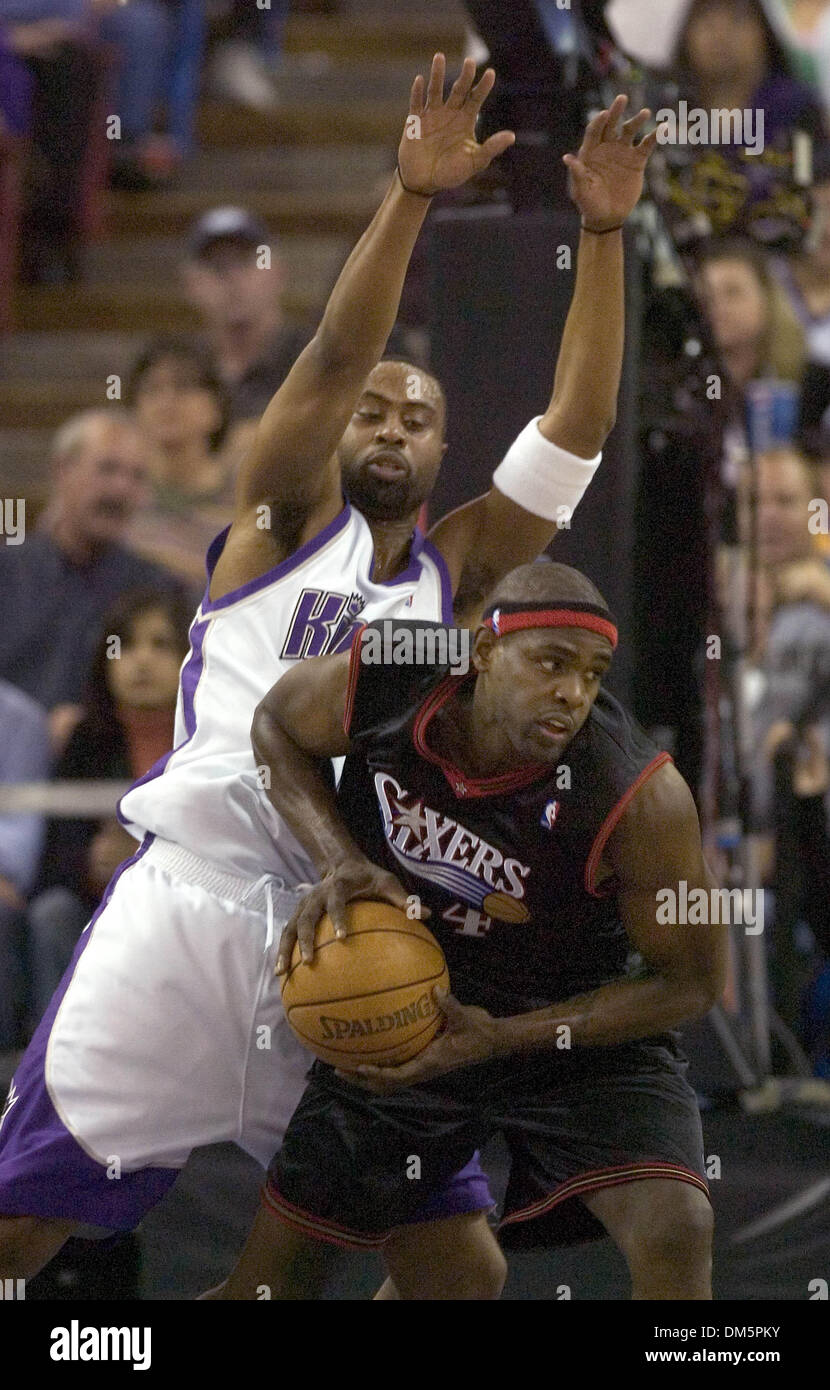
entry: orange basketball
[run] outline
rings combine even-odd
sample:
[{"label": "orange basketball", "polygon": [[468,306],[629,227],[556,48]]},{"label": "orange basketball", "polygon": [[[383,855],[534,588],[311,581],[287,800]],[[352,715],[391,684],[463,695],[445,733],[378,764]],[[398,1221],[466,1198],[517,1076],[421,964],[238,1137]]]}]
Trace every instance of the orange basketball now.
[{"label": "orange basketball", "polygon": [[364,1064],[397,1064],[413,1058],[425,1048],[438,1031],[442,1017],[433,997],[433,987],[449,988],[449,977],[442,949],[426,926],[389,904],[360,899],[346,906],[347,938],[337,941],[331,919],[325,914],[317,926],[315,958],[303,964],[297,944],[282,985],[282,998],[288,1022],[301,1042],[322,1060],[345,1070]]}]

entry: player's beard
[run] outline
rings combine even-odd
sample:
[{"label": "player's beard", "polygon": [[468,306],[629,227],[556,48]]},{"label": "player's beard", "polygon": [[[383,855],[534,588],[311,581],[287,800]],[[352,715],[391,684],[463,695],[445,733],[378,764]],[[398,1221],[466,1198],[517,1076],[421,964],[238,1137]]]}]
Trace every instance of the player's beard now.
[{"label": "player's beard", "polygon": [[341,470],[343,490],[348,500],[368,521],[391,521],[402,520],[419,508],[429,493],[411,472],[398,479],[387,480],[372,475],[365,464],[343,464]]}]

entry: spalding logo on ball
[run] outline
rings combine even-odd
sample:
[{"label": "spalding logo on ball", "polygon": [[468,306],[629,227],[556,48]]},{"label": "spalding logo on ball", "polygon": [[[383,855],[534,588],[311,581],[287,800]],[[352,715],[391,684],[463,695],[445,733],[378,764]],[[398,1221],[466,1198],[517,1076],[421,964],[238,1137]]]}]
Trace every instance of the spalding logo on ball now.
[{"label": "spalding logo on ball", "polygon": [[347,937],[338,941],[330,918],[326,914],[317,926],[315,956],[309,964],[302,961],[298,945],[294,946],[290,968],[282,980],[282,998],[287,1020],[301,1042],[324,1061],[347,1071],[363,1064],[400,1064],[418,1055],[435,1036],[444,1019],[433,998],[433,987],[449,988],[448,970],[441,947],[426,926],[387,903],[361,900],[346,905]]}]

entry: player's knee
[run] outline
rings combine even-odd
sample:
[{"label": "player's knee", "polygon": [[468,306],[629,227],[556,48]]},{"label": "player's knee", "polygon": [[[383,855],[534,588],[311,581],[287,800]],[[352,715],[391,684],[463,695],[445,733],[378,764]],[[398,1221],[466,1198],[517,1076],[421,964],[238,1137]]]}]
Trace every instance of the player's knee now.
[{"label": "player's knee", "polygon": [[681,1267],[686,1270],[708,1268],[711,1260],[713,1217],[711,1206],[702,1193],[690,1188],[688,1192],[679,1193],[675,1199],[646,1215],[629,1234],[627,1254],[631,1263],[637,1266]]},{"label": "player's knee", "polygon": [[70,1232],[67,1223],[26,1216],[0,1217],[0,1279],[23,1279],[33,1277],[52,1257],[64,1242]]},{"label": "player's knee", "polygon": [[27,1217],[0,1217],[0,1278],[16,1279],[28,1277],[34,1272],[31,1266],[34,1260],[34,1219]]},{"label": "player's knee", "polygon": [[501,1248],[493,1241],[476,1272],[476,1281],[477,1291],[468,1296],[477,1300],[496,1300],[500,1298],[506,1281],[508,1265]]},{"label": "player's knee", "polygon": [[507,1275],[507,1263],[494,1235],[485,1223],[474,1222],[471,1228],[465,1228],[466,1217],[452,1233],[442,1228],[450,1223],[440,1223],[428,1231],[427,1237],[415,1227],[403,1228],[385,1250],[386,1261],[400,1298],[417,1300],[424,1299],[475,1301],[497,1300],[501,1295]]},{"label": "player's knee", "polygon": [[473,1247],[460,1245],[454,1262],[447,1262],[446,1277],[452,1289],[446,1296],[464,1300],[486,1301],[499,1299],[503,1290],[507,1274],[507,1261],[495,1237],[488,1228],[484,1237],[478,1236]]}]

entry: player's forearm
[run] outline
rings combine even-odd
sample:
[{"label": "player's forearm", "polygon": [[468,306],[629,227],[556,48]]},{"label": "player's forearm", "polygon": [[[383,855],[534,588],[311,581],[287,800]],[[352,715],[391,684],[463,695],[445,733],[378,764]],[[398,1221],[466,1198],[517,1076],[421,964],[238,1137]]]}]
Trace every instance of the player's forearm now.
[{"label": "player's forearm", "polygon": [[396,319],[405,276],[415,243],[429,206],[428,198],[405,192],[396,174],[380,208],[348,259],[333,289],[317,335],[320,352],[327,364],[354,369],[362,381],[381,355]]},{"label": "player's forearm", "polygon": [[499,1050],[507,1053],[549,1049],[570,1049],[585,1046],[612,1046],[675,1028],[706,1013],[717,1002],[719,991],[714,973],[711,977],[676,979],[659,973],[641,980],[620,980],[548,1008],[495,1021]]},{"label": "player's forearm", "polygon": [[320,771],[320,762],[298,745],[268,710],[258,707],[250,734],[258,769],[264,769],[268,799],[308,854],[321,876],[346,859],[363,857],[359,848],[351,838],[338,813],[335,796]]},{"label": "player's forearm", "polygon": [[574,293],[560,346],[551,401],[538,426],[548,440],[583,458],[592,458],[599,452],[615,421],[624,347],[624,256],[621,230],[599,235],[583,231],[580,239]]}]

